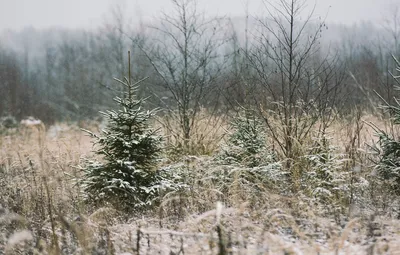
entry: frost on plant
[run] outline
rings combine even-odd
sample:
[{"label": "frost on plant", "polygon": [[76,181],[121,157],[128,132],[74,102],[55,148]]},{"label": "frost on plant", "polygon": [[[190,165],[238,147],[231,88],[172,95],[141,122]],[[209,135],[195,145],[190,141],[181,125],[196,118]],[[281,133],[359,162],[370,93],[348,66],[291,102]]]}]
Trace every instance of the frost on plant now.
[{"label": "frost on plant", "polygon": [[[228,137],[227,144],[223,147],[221,152],[217,159],[219,165],[223,166],[224,171],[213,171],[213,177],[215,181],[221,183],[221,187],[227,186],[223,183],[229,184],[242,185],[246,186],[251,183],[255,185],[251,188],[253,195],[255,190],[260,191],[261,187],[272,189],[273,188],[278,188],[280,184],[284,183],[287,173],[283,171],[281,163],[277,159],[275,153],[266,146],[266,135],[263,124],[252,111],[247,110],[233,119],[231,123],[231,132]],[[221,191],[225,193],[229,191]],[[242,190],[246,188],[241,187]]]},{"label": "frost on plant", "polygon": [[123,97],[116,97],[115,100],[119,106],[119,110],[110,110],[102,113],[108,121],[107,127],[98,135],[86,130],[95,140],[95,143],[98,147],[95,153],[103,157],[102,161],[88,161],[84,169],[84,174],[82,183],[84,191],[90,200],[101,203],[110,203],[123,209],[140,208],[151,205],[158,193],[162,178],[160,172],[155,168],[160,149],[161,137],[156,134],[156,131],[149,127],[148,121],[154,115],[155,111],[147,111],[142,109],[144,99],[135,99],[134,94],[138,83],[132,85],[129,79],[125,79],[125,81],[116,80],[124,85],[127,89]]},{"label": "frost on plant", "polygon": [[[376,164],[375,168],[379,176],[386,184],[390,191],[396,195],[400,195],[400,142],[397,138],[396,140],[394,135],[391,135],[383,130],[376,128],[376,130],[379,140],[377,145],[373,147],[379,158]],[[392,105],[384,101],[385,105],[381,106],[385,111],[389,113],[392,118],[393,124],[396,125],[400,123],[400,102],[395,98],[395,104]],[[396,87],[399,91],[400,87],[400,76],[392,75],[398,85]],[[394,59],[397,65],[396,72],[400,72],[400,63],[395,57]]]},{"label": "frost on plant", "polygon": [[344,201],[348,201],[349,191],[349,183],[350,172],[345,169],[345,164],[348,159],[345,154],[338,153],[338,148],[331,145],[330,138],[325,135],[321,135],[314,139],[314,145],[309,150],[307,154],[302,157],[305,159],[305,166],[307,166],[307,171],[304,171],[304,175],[302,179],[302,187],[308,196],[315,199],[317,203],[324,206],[327,213],[334,211],[339,210]]},{"label": "frost on plant", "polygon": [[[377,172],[379,177],[385,182],[390,191],[397,195],[400,195],[400,141],[396,140],[393,136],[382,130],[376,130],[379,139],[378,144],[373,147],[379,158],[376,164],[375,168]],[[400,120],[400,110],[399,106],[392,106],[388,105],[384,108],[388,110],[393,114],[394,118],[394,124],[398,124]]]},{"label": "frost on plant", "polygon": [[245,113],[235,117],[231,123],[232,132],[230,133],[226,148],[223,148],[222,156],[225,160],[242,164],[251,167],[258,166],[267,163],[275,162],[275,156],[266,146],[266,135],[261,121],[253,114],[249,111],[245,111]]}]

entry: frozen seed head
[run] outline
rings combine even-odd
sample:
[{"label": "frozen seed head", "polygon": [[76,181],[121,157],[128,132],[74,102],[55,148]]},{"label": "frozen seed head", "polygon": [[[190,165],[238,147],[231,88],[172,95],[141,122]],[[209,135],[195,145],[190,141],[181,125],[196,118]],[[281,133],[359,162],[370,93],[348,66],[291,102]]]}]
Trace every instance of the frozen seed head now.
[{"label": "frozen seed head", "polygon": [[356,165],[353,169],[353,172],[358,173],[362,172],[361,171],[361,166],[360,165]]},{"label": "frozen seed head", "polygon": [[30,231],[25,230],[12,234],[8,240],[7,246],[10,248],[20,243],[27,241],[31,241],[33,238],[33,237]]}]

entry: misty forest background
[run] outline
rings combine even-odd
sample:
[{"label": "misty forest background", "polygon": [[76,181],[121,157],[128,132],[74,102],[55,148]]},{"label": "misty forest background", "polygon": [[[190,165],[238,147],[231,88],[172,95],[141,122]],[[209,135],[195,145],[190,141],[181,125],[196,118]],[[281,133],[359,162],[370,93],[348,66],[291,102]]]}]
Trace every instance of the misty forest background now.
[{"label": "misty forest background", "polygon": [[[121,88],[116,87],[113,77],[121,78],[127,75],[127,51],[132,50],[132,77],[135,81],[150,76],[141,84],[139,92],[140,96],[151,96],[147,103],[150,108],[159,107],[166,109],[176,108],[178,100],[174,100],[174,91],[167,87],[151,61],[154,57],[160,62],[174,59],[161,56],[160,53],[173,55],[176,49],[173,41],[167,45],[173,38],[161,30],[174,28],[166,16],[149,24],[133,25],[128,21],[133,18],[120,7],[116,6],[110,12],[104,24],[93,30],[53,28],[40,30],[30,27],[17,31],[7,30],[0,33],[0,116],[10,115],[20,119],[31,115],[49,124],[59,121],[74,121],[97,118],[99,110],[106,109],[113,105],[112,99]],[[394,81],[388,72],[394,72],[395,66],[392,56],[400,56],[400,7],[391,8],[379,24],[366,21],[351,25],[333,24],[324,24],[325,13],[312,15],[303,34],[314,33],[318,29],[318,42],[309,56],[316,65],[307,69],[311,71],[330,57],[329,66],[319,74],[321,80],[329,80],[325,90],[333,89],[335,93],[327,92],[330,106],[345,115],[354,109],[373,110],[377,103],[381,102],[378,94],[390,104],[398,92],[394,88]],[[204,34],[198,35],[204,43],[212,42],[214,49],[210,50],[207,60],[208,75],[197,75],[209,79],[206,89],[213,92],[202,95],[195,107],[204,107],[214,114],[221,114],[244,104],[245,98],[264,97],[255,104],[263,103],[267,109],[273,92],[263,86],[258,67],[263,64],[256,54],[265,45],[260,39],[274,37],[266,34],[264,25],[274,23],[245,13],[242,17],[221,17],[212,19],[213,23],[207,23],[211,18],[202,16],[201,11],[197,10],[197,24]],[[304,22],[298,19],[296,29],[300,29]],[[311,91],[318,86],[317,82],[312,82]],[[214,34],[211,27],[204,26],[214,26]],[[171,50],[166,52],[163,47]],[[193,44],[188,47],[198,47]]]}]

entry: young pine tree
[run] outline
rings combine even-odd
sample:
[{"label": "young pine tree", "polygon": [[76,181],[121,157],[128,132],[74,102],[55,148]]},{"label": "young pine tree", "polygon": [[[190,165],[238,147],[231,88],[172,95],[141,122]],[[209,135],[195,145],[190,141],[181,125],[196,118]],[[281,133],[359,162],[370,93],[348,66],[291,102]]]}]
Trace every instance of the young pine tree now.
[{"label": "young pine tree", "polygon": [[156,161],[159,155],[161,143],[161,137],[156,134],[155,130],[149,127],[149,119],[154,115],[155,111],[144,111],[141,106],[146,99],[136,99],[134,95],[138,84],[144,80],[132,84],[130,77],[130,54],[129,56],[129,76],[123,80],[115,79],[126,88],[122,98],[117,96],[114,100],[119,106],[119,110],[110,110],[100,113],[109,121],[107,126],[99,136],[85,129],[95,141],[95,143],[98,147],[95,152],[103,157],[104,161],[88,161],[84,168],[83,185],[83,190],[90,200],[102,204],[110,204],[122,210],[141,209],[150,205],[157,196],[161,180],[159,172],[155,170]]},{"label": "young pine tree", "polygon": [[[377,162],[375,167],[377,171],[378,175],[385,183],[390,192],[395,195],[400,196],[400,143],[399,139],[392,135],[376,127],[377,134],[379,138],[377,146],[372,147],[379,156],[379,161]],[[391,115],[394,125],[400,124],[400,104],[399,100],[395,98],[395,105],[391,105],[385,101],[385,105],[382,107]],[[396,76],[392,74],[393,78],[397,83],[396,88],[400,90],[400,76]],[[395,57],[394,59],[397,65],[396,71],[400,73],[400,63]]]},{"label": "young pine tree", "polygon": [[266,136],[263,124],[251,110],[246,109],[232,120],[231,125],[232,133],[229,134],[229,138],[227,142],[227,147],[223,149],[222,157],[226,160],[250,167],[255,167],[276,162],[275,154],[266,145]]}]

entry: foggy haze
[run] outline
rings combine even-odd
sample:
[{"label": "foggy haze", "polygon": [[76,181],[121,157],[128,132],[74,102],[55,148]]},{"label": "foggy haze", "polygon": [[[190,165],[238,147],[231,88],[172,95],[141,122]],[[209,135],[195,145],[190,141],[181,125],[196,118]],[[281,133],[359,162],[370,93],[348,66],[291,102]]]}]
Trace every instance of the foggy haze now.
[{"label": "foggy haze", "polygon": [[[6,29],[19,30],[31,26],[38,28],[60,27],[71,28],[92,28],[101,25],[112,7],[116,5],[122,5],[126,11],[129,17],[131,22],[137,22],[141,20],[148,21],[155,17],[159,16],[161,11],[169,12],[171,9],[171,1],[160,0],[74,0],[0,0],[0,31]],[[400,0],[309,0],[307,9],[311,10],[316,3],[315,15],[325,16],[328,13],[327,23],[336,23],[351,24],[362,21],[366,21],[379,22],[392,4],[396,3]],[[248,1],[249,13],[253,15],[262,14],[257,12],[260,8],[262,4],[262,0],[199,0],[199,7],[209,15],[225,15],[233,17],[245,15],[245,6]]]}]

